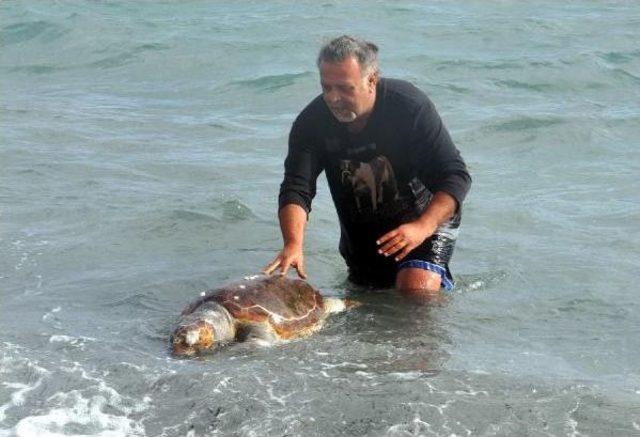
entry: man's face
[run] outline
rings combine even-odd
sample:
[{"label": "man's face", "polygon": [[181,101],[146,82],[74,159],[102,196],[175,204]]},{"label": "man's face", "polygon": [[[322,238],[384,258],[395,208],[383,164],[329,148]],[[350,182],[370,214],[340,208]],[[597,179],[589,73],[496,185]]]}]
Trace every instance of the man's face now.
[{"label": "man's face", "polygon": [[375,94],[377,79],[377,73],[369,73],[363,77],[361,68],[355,58],[350,57],[339,63],[325,62],[320,63],[320,76],[324,99],[332,113],[340,122],[349,123],[359,120],[366,119],[371,112],[375,102]]}]

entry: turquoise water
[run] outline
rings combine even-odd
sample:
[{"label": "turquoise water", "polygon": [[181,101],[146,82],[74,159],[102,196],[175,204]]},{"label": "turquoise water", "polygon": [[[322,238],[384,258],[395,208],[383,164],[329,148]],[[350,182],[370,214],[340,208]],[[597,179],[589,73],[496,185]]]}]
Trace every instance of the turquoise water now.
[{"label": "turquoise water", "polygon": [[[509,0],[484,2],[119,2],[1,2],[0,7],[0,306],[0,435],[161,435],[165,436],[202,435],[640,435],[640,299],[638,295],[640,199],[637,180],[640,173],[640,6],[634,2],[517,2]],[[322,41],[345,32],[373,39],[380,47],[382,75],[410,80],[430,94],[464,156],[474,179],[452,268],[459,287],[448,303],[420,308],[385,290],[360,297],[364,306],[333,318],[315,337],[264,349],[237,345],[204,360],[173,360],[168,354],[167,339],[182,307],[204,290],[255,273],[273,257],[281,244],[275,212],[289,127],[299,110],[320,91],[314,59]],[[327,295],[353,294],[337,250],[338,226],[326,185],[322,180],[308,228],[306,250],[309,279]]]}]

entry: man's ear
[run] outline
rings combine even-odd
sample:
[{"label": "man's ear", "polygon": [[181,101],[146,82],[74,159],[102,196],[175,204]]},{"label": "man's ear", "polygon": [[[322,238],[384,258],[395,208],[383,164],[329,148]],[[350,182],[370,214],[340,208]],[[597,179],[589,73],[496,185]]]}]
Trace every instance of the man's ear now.
[{"label": "man's ear", "polygon": [[368,77],[368,83],[370,87],[371,90],[375,89],[379,79],[379,75],[377,71],[370,73]]}]

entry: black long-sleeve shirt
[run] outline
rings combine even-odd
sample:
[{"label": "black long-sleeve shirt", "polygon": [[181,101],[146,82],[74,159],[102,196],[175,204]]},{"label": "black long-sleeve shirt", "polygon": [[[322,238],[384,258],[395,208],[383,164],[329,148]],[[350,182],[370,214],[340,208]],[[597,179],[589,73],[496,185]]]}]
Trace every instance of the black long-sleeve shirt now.
[{"label": "black long-sleeve shirt", "polygon": [[421,211],[415,211],[417,186],[425,187],[432,193],[443,191],[454,197],[460,207],[470,187],[471,179],[461,155],[452,141],[433,104],[425,94],[408,82],[382,78],[377,85],[374,109],[364,129],[356,134],[349,133],[345,125],[334,118],[321,95],[314,99],[297,117],[290,132],[288,156],[285,161],[285,176],[280,188],[279,203],[280,208],[287,204],[298,204],[310,213],[318,175],[324,170],[341,225],[341,253],[348,258],[375,251],[375,239],[401,223],[416,217]]}]

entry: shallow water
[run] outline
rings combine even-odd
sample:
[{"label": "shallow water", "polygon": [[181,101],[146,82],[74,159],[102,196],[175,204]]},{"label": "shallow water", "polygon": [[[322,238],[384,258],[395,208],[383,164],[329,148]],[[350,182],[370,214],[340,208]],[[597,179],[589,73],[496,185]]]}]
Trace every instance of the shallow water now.
[{"label": "shallow water", "polygon": [[[634,2],[434,2],[241,2],[230,4],[198,2],[2,2],[0,6],[0,145],[0,299],[0,435],[174,435],[640,435],[640,300],[638,296],[640,198],[638,194],[640,115],[640,7]],[[337,252],[338,226],[324,180],[320,185],[309,225],[306,252],[311,281],[328,296],[355,294],[365,305],[330,319],[325,329],[311,338],[264,349],[239,344],[200,360],[173,360],[168,353],[168,337],[182,307],[202,291],[256,272],[273,257],[281,244],[275,211],[288,130],[298,111],[320,91],[313,59],[322,40],[340,33],[357,33],[380,44],[383,75],[410,80],[430,94],[463,154],[474,179],[452,268],[459,286],[447,303],[417,307],[388,291],[362,294],[345,282],[346,271]]]}]

